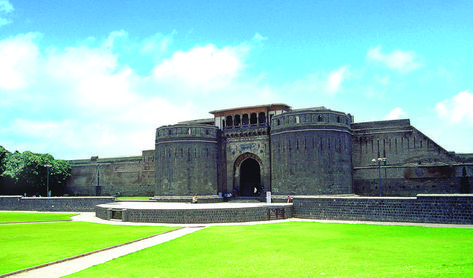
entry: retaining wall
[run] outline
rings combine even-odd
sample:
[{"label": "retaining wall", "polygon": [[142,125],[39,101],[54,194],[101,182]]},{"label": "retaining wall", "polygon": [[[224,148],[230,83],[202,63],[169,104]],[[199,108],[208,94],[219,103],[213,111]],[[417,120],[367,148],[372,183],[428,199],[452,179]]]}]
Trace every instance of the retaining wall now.
[{"label": "retaining wall", "polygon": [[255,221],[266,221],[271,220],[293,218],[293,209],[291,204],[281,204],[279,205],[264,205],[252,207],[236,208],[204,208],[200,209],[196,208],[192,209],[168,209],[164,208],[160,209],[156,208],[143,209],[129,208],[114,208],[108,205],[100,205],[96,207],[96,216],[103,219],[109,220],[113,219],[131,222],[160,223],[189,224],[220,223],[248,222]]},{"label": "retaining wall", "polygon": [[360,197],[298,196],[293,198],[294,208],[294,217],[329,220],[381,221],[394,222],[440,223],[451,224],[473,224],[473,194],[453,194],[449,195],[431,194],[420,194],[415,197]]},{"label": "retaining wall", "polygon": [[11,196],[0,196],[0,210],[38,211],[62,211],[85,212],[91,212],[95,211],[95,205],[114,202],[115,198],[113,197],[33,197]]}]

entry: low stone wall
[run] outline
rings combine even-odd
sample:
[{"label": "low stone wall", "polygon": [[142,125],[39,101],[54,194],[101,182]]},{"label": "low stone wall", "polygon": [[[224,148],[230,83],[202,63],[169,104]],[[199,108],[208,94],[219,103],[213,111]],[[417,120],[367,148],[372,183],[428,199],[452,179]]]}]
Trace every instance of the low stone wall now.
[{"label": "low stone wall", "polygon": [[[149,199],[152,200],[159,202],[174,202],[191,203],[193,198],[193,196],[155,196]],[[217,203],[225,201],[226,200],[222,197],[218,197],[217,195],[199,195],[197,196],[198,200],[198,203]]]},{"label": "low stone wall", "polygon": [[296,196],[293,198],[294,208],[294,217],[328,220],[380,221],[393,222],[441,223],[450,224],[473,224],[473,194],[452,194],[448,195],[432,194],[420,194],[415,197],[341,197],[319,196]]},{"label": "low stone wall", "polygon": [[252,207],[219,208],[185,209],[175,209],[169,208],[155,209],[115,208],[105,204],[96,207],[96,217],[108,220],[114,219],[129,222],[161,223],[184,224],[226,223],[242,222],[263,221],[292,218],[293,214],[292,204],[270,205],[264,205]]},{"label": "low stone wall", "polygon": [[114,202],[115,198],[110,196],[108,197],[33,197],[11,196],[0,196],[0,210],[9,210],[32,211],[63,211],[86,212],[91,212],[95,211],[95,205]]}]

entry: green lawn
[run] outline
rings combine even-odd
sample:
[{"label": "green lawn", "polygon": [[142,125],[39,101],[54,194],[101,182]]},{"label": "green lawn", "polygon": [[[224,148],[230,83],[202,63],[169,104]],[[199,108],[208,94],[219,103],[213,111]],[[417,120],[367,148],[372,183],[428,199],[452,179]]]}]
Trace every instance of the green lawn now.
[{"label": "green lawn", "polygon": [[76,213],[42,213],[20,212],[0,212],[0,223],[23,222],[47,221],[70,220],[70,217],[76,215]]},{"label": "green lawn", "polygon": [[232,226],[216,226],[207,228],[166,243],[134,253],[71,275],[70,277],[321,277],[465,277],[473,274],[473,229],[437,228],[398,226],[312,223],[308,222],[291,222],[275,224]]},{"label": "green lawn", "polygon": [[141,238],[174,229],[176,227],[134,226],[111,225],[81,222],[58,222],[56,223],[12,224],[0,225],[0,274],[2,274],[52,261],[69,257]]}]

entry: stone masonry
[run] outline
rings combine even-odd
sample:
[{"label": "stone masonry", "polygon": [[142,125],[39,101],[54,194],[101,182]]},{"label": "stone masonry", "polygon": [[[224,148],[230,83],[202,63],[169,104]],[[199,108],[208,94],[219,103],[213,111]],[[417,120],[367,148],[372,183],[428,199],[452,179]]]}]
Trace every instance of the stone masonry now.
[{"label": "stone masonry", "polygon": [[[213,118],[189,121],[156,128],[155,149],[143,151],[141,156],[117,158],[97,158],[70,161],[72,165],[72,176],[66,184],[69,195],[100,196],[105,195],[148,196],[181,196],[230,194],[248,196],[262,195],[269,190],[274,195],[312,195],[355,194],[362,196],[390,196],[414,197],[418,194],[452,194],[473,192],[473,154],[457,154],[447,151],[410,124],[409,119],[356,123],[352,115],[320,107],[293,110],[286,104],[268,104],[211,111]],[[378,166],[377,158],[382,159]]]}]

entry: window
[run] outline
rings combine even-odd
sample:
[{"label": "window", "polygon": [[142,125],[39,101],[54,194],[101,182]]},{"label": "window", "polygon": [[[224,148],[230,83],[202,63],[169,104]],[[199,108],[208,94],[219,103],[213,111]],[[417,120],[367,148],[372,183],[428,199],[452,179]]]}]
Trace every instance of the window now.
[{"label": "window", "polygon": [[243,114],[242,121],[242,125],[247,126],[249,123],[249,119],[248,114]]},{"label": "window", "polygon": [[234,124],[235,122],[234,126],[236,127],[239,127],[241,123],[241,119],[240,115],[236,115],[234,118]]},{"label": "window", "polygon": [[266,116],[264,112],[261,112],[258,114],[259,124],[265,124],[266,122]]},{"label": "window", "polygon": [[233,121],[232,116],[228,116],[227,115],[226,120],[227,125],[230,129],[233,125]]},{"label": "window", "polygon": [[256,125],[257,123],[258,118],[257,120],[257,115],[256,113],[252,113],[250,116],[250,124],[252,125]]}]

